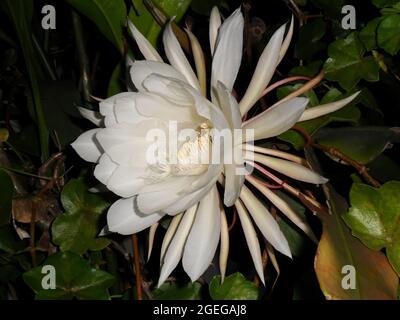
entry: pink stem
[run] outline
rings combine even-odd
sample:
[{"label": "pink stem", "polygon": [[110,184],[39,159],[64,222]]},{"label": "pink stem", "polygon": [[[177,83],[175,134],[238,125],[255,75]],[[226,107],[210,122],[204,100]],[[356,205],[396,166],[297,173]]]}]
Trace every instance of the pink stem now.
[{"label": "pink stem", "polygon": [[303,76],[293,76],[276,82],[270,86],[265,89],[262,94],[260,98],[264,96],[273,90],[285,84],[296,81],[303,80],[307,80],[307,81],[311,80],[311,78]]}]

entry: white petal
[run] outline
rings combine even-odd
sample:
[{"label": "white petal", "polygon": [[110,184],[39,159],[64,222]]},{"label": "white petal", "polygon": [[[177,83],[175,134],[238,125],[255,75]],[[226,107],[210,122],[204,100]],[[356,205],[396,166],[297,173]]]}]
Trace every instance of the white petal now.
[{"label": "white petal", "polygon": [[194,283],[206,270],[209,266],[214,256],[219,242],[220,232],[220,207],[218,191],[215,185],[212,190],[203,198],[198,207],[196,217],[186,242],[182,260],[183,267],[185,271]]},{"label": "white petal", "polygon": [[241,100],[239,105],[242,116],[243,115],[248,112],[253,105],[258,101],[263,91],[269,83],[274,73],[277,66],[279,60],[279,56],[282,44],[284,34],[285,30],[285,24],[274,33],[274,34],[265,48],[259,59],[254,73],[250,83],[247,89],[245,94]]},{"label": "white petal", "polygon": [[317,239],[310,226],[298,216],[296,212],[291,208],[289,204],[280,197],[274,192],[262,184],[253,177],[251,176],[247,176],[246,179],[252,184],[265,196],[284,214],[297,226],[316,243],[318,243]]},{"label": "white petal", "polygon": [[[148,119],[139,113],[136,107],[137,101],[146,93],[140,93],[132,92],[115,98],[114,103],[114,115],[117,122],[119,123],[136,124],[143,121]],[[110,127],[110,125],[107,126]]]},{"label": "white petal", "polygon": [[86,119],[90,121],[94,124],[99,127],[102,126],[104,118],[99,112],[96,112],[92,110],[90,110],[86,108],[78,107],[78,109],[81,115]]},{"label": "white petal", "polygon": [[[218,81],[221,81],[231,92],[241,64],[243,45],[243,37],[244,19],[239,7],[238,9],[234,11],[230,17],[226,19],[219,29],[219,32],[214,54],[212,64],[211,88],[216,87]],[[215,95],[211,92],[213,97]]]},{"label": "white petal", "polygon": [[168,187],[158,191],[144,193],[140,193],[137,198],[138,209],[145,214],[150,214],[154,212],[161,211],[165,212],[164,209],[171,205],[182,197],[182,192],[186,186],[192,182],[195,178],[191,176],[181,176],[181,177],[168,178]]},{"label": "white petal", "polygon": [[221,283],[223,283],[225,277],[229,250],[229,233],[227,221],[225,213],[222,207],[221,212],[221,225],[220,246],[220,251],[219,262],[221,277]]},{"label": "white petal", "polygon": [[186,29],[185,30],[188,35],[191,44],[191,48],[196,67],[197,76],[201,92],[203,96],[206,96],[206,89],[207,91],[206,82],[206,68],[204,54],[200,44],[197,38],[190,30]]},{"label": "white petal", "polygon": [[233,205],[238,198],[246,176],[238,174],[237,170],[239,166],[232,164],[224,164],[225,177],[224,198],[224,202],[225,206],[229,207]]},{"label": "white petal", "polygon": [[114,163],[108,155],[104,153],[101,157],[100,156],[99,162],[95,168],[94,172],[94,176],[102,183],[106,185],[108,180],[113,173],[117,168],[118,167],[116,163]]},{"label": "white petal", "polygon": [[289,177],[297,180],[309,183],[316,184],[324,184],[328,182],[328,180],[317,173],[299,164],[290,161],[258,154],[254,154],[254,161],[258,162]]},{"label": "white petal", "polygon": [[290,45],[292,39],[294,27],[294,16],[292,15],[290,26],[287,34],[282,44],[279,57],[278,64],[279,64],[284,57]]},{"label": "white petal", "polygon": [[126,198],[131,197],[139,193],[144,186],[146,186],[147,182],[144,178],[145,174],[145,169],[142,167],[137,167],[124,165],[120,165],[111,175],[107,182],[107,188],[111,191],[120,196]]},{"label": "white petal", "polygon": [[290,249],[287,241],[285,237],[280,229],[279,225],[267,209],[254,195],[246,186],[243,186],[240,198],[243,202],[247,209],[250,213],[255,223],[258,227],[263,235],[270,244],[277,250],[287,256],[291,257]]},{"label": "white petal", "polygon": [[200,88],[198,80],[184,53],[172,29],[171,21],[170,23],[169,21],[163,34],[163,39],[164,49],[167,57],[172,66],[182,74],[186,79],[189,84],[194,88],[200,91]]},{"label": "white petal", "polygon": [[164,260],[160,274],[158,285],[159,288],[168,277],[178,264],[182,256],[183,251],[185,243],[192,226],[196,214],[197,208],[197,204],[189,209],[185,212],[173,238],[168,247],[168,249],[165,255]]},{"label": "white petal", "polygon": [[163,76],[181,80],[186,82],[186,78],[179,72],[174,68],[168,64],[154,61],[135,61],[130,69],[130,73],[132,81],[138,91],[145,91],[145,88],[143,86],[143,81],[151,74],[155,73]]},{"label": "white petal", "polygon": [[247,211],[240,200],[238,199],[235,204],[246,240],[253,262],[256,270],[262,283],[265,284],[264,274],[260,247],[257,235],[250,219]]},{"label": "white petal", "polygon": [[112,232],[116,232],[120,234],[127,235],[133,234],[141,231],[147,228],[155,223],[161,219],[165,215],[161,213],[156,213],[149,215],[142,215],[136,212],[135,207],[135,197],[130,198],[117,200],[108,210],[107,219],[108,229]]},{"label": "white petal", "polygon": [[236,129],[240,128],[242,123],[241,118],[240,109],[239,111],[239,106],[235,98],[230,91],[223,83],[219,81],[216,88],[217,94],[217,99],[222,110],[232,129]]},{"label": "white petal", "polygon": [[221,23],[221,17],[217,6],[214,6],[211,11],[210,17],[209,30],[209,40],[210,44],[211,54],[212,56],[214,54],[215,46]]},{"label": "white petal", "polygon": [[148,239],[148,252],[147,261],[151,260],[150,259],[153,247],[156,231],[159,225],[159,223],[157,222],[150,227]]},{"label": "white petal", "polygon": [[97,162],[104,151],[97,140],[96,135],[98,133],[104,129],[94,129],[87,131],[80,135],[71,145],[81,158],[82,158],[86,161],[91,162]]},{"label": "white petal", "polygon": [[299,120],[298,119],[299,122],[304,121],[310,120],[336,111],[342,108],[347,105],[352,101],[359,95],[361,91],[358,91],[358,92],[344,99],[340,100],[330,103],[310,108],[305,110]]},{"label": "white petal", "polygon": [[299,97],[301,98],[294,98],[280,104],[275,105],[253,118],[243,124],[243,129],[254,129],[254,140],[260,140],[276,136],[288,130],[297,122],[301,115],[303,113],[308,102],[307,98]]},{"label": "white petal", "polygon": [[162,58],[161,57],[158,53],[157,51],[150,43],[140,32],[130,20],[128,18],[128,25],[131,32],[141,52],[146,59],[147,60],[149,60],[163,62]]},{"label": "white petal", "polygon": [[183,212],[182,214],[175,215],[172,219],[164,236],[160,252],[160,265],[162,265],[164,259],[165,253],[174,235],[183,216]]},{"label": "white petal", "polygon": [[104,121],[106,127],[112,126],[116,124],[117,122],[114,111],[115,104],[117,100],[121,98],[125,98],[125,97],[129,99],[131,96],[134,100],[134,94],[130,92],[123,92],[108,98],[104,100],[99,103],[99,108],[100,114],[104,116],[105,117]]}]

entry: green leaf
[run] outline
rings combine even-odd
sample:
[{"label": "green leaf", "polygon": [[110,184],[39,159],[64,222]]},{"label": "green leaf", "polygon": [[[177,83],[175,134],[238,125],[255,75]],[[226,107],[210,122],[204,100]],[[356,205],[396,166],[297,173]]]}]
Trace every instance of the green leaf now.
[{"label": "green leaf", "polygon": [[[355,102],[354,102],[349,105],[337,111],[327,115],[314,119],[297,123],[297,125],[305,130],[309,135],[313,136],[322,128],[333,122],[342,122],[357,123],[361,115],[359,110],[354,106]],[[302,134],[294,130],[290,130],[278,136],[279,139],[290,143],[298,150],[303,148],[306,142],[306,140]],[[341,92],[336,89],[332,89],[321,99],[321,104],[324,104],[338,100],[343,98]]]},{"label": "green leaf", "polygon": [[[294,85],[290,85],[281,87],[277,90],[277,94],[278,100],[280,100],[292,93],[294,92],[301,87],[302,87],[302,84],[298,84]],[[316,106],[319,104],[319,100],[314,91],[315,90],[310,90],[305,93],[305,94],[301,95],[309,99],[309,105],[312,107]]]},{"label": "green leaf", "polygon": [[324,50],[327,46],[325,42],[320,41],[326,33],[327,23],[322,19],[316,19],[311,22],[304,25],[300,28],[299,39],[296,44],[295,51],[295,57],[301,59],[305,59],[309,61],[313,59],[318,53]]},{"label": "green leaf", "polygon": [[[135,25],[142,34],[155,46],[156,46],[159,35],[161,31],[161,27],[158,23],[154,18],[145,5],[143,0],[132,0],[133,5],[133,9],[130,11],[129,16],[130,19]],[[164,13],[167,17],[171,17],[175,16],[175,21],[178,23],[188,8],[192,0],[153,0],[154,5]]]},{"label": "green leaf", "polygon": [[[318,248],[314,265],[320,287],[327,299],[352,300],[397,300],[398,277],[391,267],[383,253],[370,250],[357,239],[353,237],[341,217],[347,210],[347,204],[345,199],[338,194],[329,185],[329,202],[332,214],[323,215],[323,233]],[[345,290],[342,285],[342,281],[346,274],[342,273],[343,266],[353,266],[355,269],[355,289]]]},{"label": "green leaf", "polygon": [[399,142],[400,137],[400,133],[393,129],[385,127],[349,127],[335,129],[327,128],[321,129],[315,136],[315,141],[324,146],[336,148],[346,155],[362,164],[366,164],[370,162],[380,155],[388,146],[390,143]]},{"label": "green leaf", "polygon": [[363,43],[366,49],[366,50],[370,51],[376,49],[377,47],[377,30],[378,26],[382,20],[382,19],[383,18],[379,17],[368,22],[368,24],[361,31],[359,35],[360,39]]},{"label": "green leaf", "polygon": [[200,292],[201,288],[200,284],[196,282],[192,283],[189,283],[185,285],[181,285],[174,283],[164,283],[161,287],[154,290],[153,295],[156,300],[200,300],[201,298]]},{"label": "green leaf", "polygon": [[90,193],[87,186],[82,179],[72,179],[64,188],[61,195],[61,201],[63,206],[66,211],[65,213],[57,217],[52,226],[53,242],[61,247],[61,251],[71,251],[78,254],[82,254],[89,250],[101,250],[109,244],[109,240],[105,238],[98,238],[97,235],[99,231],[98,223],[99,217],[108,205],[99,195]]},{"label": "green leaf", "polygon": [[214,276],[209,286],[210,297],[214,300],[258,300],[258,290],[256,286],[253,282],[246,280],[244,276],[238,272],[231,275],[227,276],[221,285],[221,276]]},{"label": "green leaf", "polygon": [[312,3],[317,7],[323,10],[325,15],[330,18],[337,18],[341,16],[341,10],[344,5],[346,4],[345,0],[311,0]]},{"label": "green leaf", "polygon": [[376,7],[381,8],[382,8],[394,5],[395,4],[400,1],[398,0],[372,0],[372,2]]},{"label": "green leaf", "polygon": [[108,97],[112,96],[124,91],[124,88],[121,80],[122,76],[122,67],[120,62],[115,68],[113,72],[110,80],[108,85],[107,94]]},{"label": "green leaf", "polygon": [[352,230],[352,234],[361,240],[367,246],[373,250],[380,250],[386,247],[386,252],[390,262],[395,270],[400,276],[400,181],[391,181],[386,183],[378,189],[372,187],[368,185],[358,183],[353,185],[350,194],[351,209],[342,217]]},{"label": "green leaf", "polygon": [[379,46],[391,55],[395,55],[400,49],[400,31],[399,33],[400,25],[400,13],[395,15],[389,15],[383,18],[382,22],[379,25],[377,31],[377,41]]},{"label": "green leaf", "polygon": [[14,188],[13,183],[10,177],[7,172],[0,168],[0,222],[0,226],[7,225],[10,221],[12,205],[12,201]]},{"label": "green leaf", "polygon": [[324,61],[320,60],[309,63],[308,65],[294,67],[290,72],[289,75],[294,76],[300,76],[313,77],[317,75],[321,69],[324,63]]},{"label": "green leaf", "polygon": [[38,300],[61,299],[70,299],[74,298],[81,299],[94,299],[109,300],[110,298],[107,289],[114,283],[114,277],[108,273],[104,271],[92,268],[88,262],[72,252],[61,252],[47,258],[43,265],[50,265],[54,267],[56,272],[56,289],[45,290],[42,286],[42,278],[47,275],[42,273],[42,267],[37,267],[25,273],[23,276],[24,281],[28,284],[35,293]]},{"label": "green leaf", "polygon": [[123,39],[123,29],[126,23],[127,12],[124,0],[87,0],[83,1],[79,0],[65,0],[69,3],[77,10],[93,21],[107,39],[115,45],[122,54],[124,50]]},{"label": "green leaf", "polygon": [[368,168],[371,175],[379,181],[383,182],[387,182],[393,180],[400,180],[400,166],[398,162],[394,160],[383,154],[368,164]]},{"label": "green leaf", "polygon": [[37,53],[34,48],[31,31],[31,25],[33,10],[33,0],[5,0],[0,2],[2,9],[6,12],[14,26],[20,43],[24,58],[29,77],[35,109],[35,119],[37,122],[39,133],[42,161],[48,160],[49,155],[49,135],[41,102],[40,92],[38,84],[40,77],[40,73],[41,69]]},{"label": "green leaf", "polygon": [[365,50],[361,42],[358,37],[357,33],[353,32],[348,37],[336,41],[330,44],[328,51],[329,58],[327,60],[324,66],[326,74],[326,79],[334,81],[338,81],[341,86],[348,91],[355,87],[362,78],[368,81],[375,81],[379,80],[379,66],[373,56],[364,57]]}]

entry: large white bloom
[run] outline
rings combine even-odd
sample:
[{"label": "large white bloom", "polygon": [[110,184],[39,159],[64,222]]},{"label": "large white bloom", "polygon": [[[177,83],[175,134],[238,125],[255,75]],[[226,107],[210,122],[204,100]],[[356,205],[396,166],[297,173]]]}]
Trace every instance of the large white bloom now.
[{"label": "large white bloom", "polygon": [[[82,134],[72,145],[78,154],[87,161],[97,163],[94,176],[110,190],[122,198],[108,209],[107,221],[109,230],[126,235],[139,232],[157,223],[165,215],[173,216],[162,245],[162,267],[159,284],[163,283],[182,258],[183,268],[193,281],[199,278],[211,263],[221,238],[220,257],[221,274],[225,273],[229,244],[228,228],[223,205],[236,207],[253,260],[260,279],[264,281],[259,242],[253,224],[257,226],[268,242],[278,251],[291,257],[289,246],[276,221],[267,209],[244,183],[246,177],[236,174],[236,169],[244,163],[224,163],[222,150],[212,150],[221,153],[221,163],[201,164],[192,162],[193,154],[210,153],[213,142],[212,130],[205,134],[200,129],[232,130],[241,128],[254,130],[254,141],[276,136],[289,129],[297,122],[311,119],[339,109],[350,102],[354,97],[331,104],[306,110],[308,100],[304,98],[295,98],[278,103],[259,115],[242,124],[242,117],[258,101],[289,46],[293,31],[293,19],[285,37],[285,24],[275,32],[262,54],[247,90],[240,103],[231,95],[242,57],[243,35],[243,17],[239,8],[222,23],[218,10],[214,7],[210,20],[210,45],[213,57],[209,93],[211,101],[206,98],[206,80],[203,52],[195,36],[188,31],[196,67],[194,72],[172,30],[171,24],[167,25],[163,35],[164,50],[170,64],[165,63],[157,52],[133,24],[129,24],[130,30],[146,60],[133,62],[130,71],[132,81],[137,91],[118,94],[100,102],[100,114],[81,109],[82,115],[100,127]],[[298,180],[320,185],[328,181],[299,163],[296,158],[276,150],[258,149],[247,144],[242,148],[256,151],[253,161]],[[196,129],[199,135],[188,141],[180,141],[177,148],[178,162],[171,164],[167,162],[149,163],[146,157],[149,148],[154,148],[154,142],[146,138],[149,131],[156,128],[168,137],[168,124],[175,120],[179,132],[188,129]],[[253,177],[248,176],[247,181],[260,191],[282,212],[312,238],[312,231],[283,200]],[[222,201],[217,187],[218,182],[225,187]]]}]

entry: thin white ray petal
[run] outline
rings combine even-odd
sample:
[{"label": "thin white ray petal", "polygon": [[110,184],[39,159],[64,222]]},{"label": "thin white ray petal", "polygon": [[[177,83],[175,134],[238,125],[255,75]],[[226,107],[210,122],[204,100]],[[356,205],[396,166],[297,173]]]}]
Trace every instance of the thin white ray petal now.
[{"label": "thin white ray petal", "polygon": [[295,98],[273,106],[260,114],[244,123],[242,128],[245,129],[254,129],[254,140],[260,140],[276,136],[288,130],[296,123],[303,113],[308,102],[307,98],[299,97],[301,98]]},{"label": "thin white ray petal", "polygon": [[243,115],[248,112],[251,108],[259,99],[263,91],[267,86],[271,80],[277,66],[285,30],[285,24],[276,31],[265,48],[258,61],[255,71],[248,87],[245,94],[241,100],[239,104],[241,113]]},{"label": "thin white ray petal", "polygon": [[171,21],[170,23],[169,21],[163,34],[163,40],[165,52],[171,65],[183,75],[191,86],[200,91],[200,87],[199,82],[194,73],[192,68],[183,51],[172,29]]},{"label": "thin white ray petal", "polygon": [[347,105],[355,99],[361,92],[362,91],[358,91],[358,92],[344,99],[339,100],[334,102],[318,106],[310,108],[305,110],[298,121],[298,122],[305,121],[320,117],[327,114],[334,112],[342,108]]},{"label": "thin white ray petal", "polygon": [[160,264],[161,266],[164,259],[165,253],[174,235],[183,216],[183,212],[173,217],[164,236],[161,248],[160,255]]},{"label": "thin white ray petal", "polygon": [[148,239],[148,250],[147,261],[151,260],[150,259],[153,247],[155,235],[158,227],[159,225],[159,223],[157,222],[150,227]]},{"label": "thin white ray petal", "polygon": [[282,44],[279,56],[278,65],[281,62],[285,55],[290,45],[292,39],[294,28],[294,16],[292,15],[290,26],[286,36]]},{"label": "thin white ray petal", "polygon": [[283,254],[291,258],[291,252],[287,240],[284,235],[280,229],[279,225],[267,209],[247,187],[243,186],[240,197],[253,219],[256,224],[267,241],[276,249]]},{"label": "thin white ray petal", "polygon": [[[198,205],[196,204],[185,212],[181,221],[172,240],[169,245],[165,255],[159,278],[158,287],[160,287],[168,277],[178,264],[182,256],[185,244],[193,224],[195,218]],[[203,242],[206,239],[202,239]]]},{"label": "thin white ray petal", "polygon": [[92,122],[94,124],[99,127],[103,126],[104,118],[100,113],[86,108],[78,107],[78,110],[82,116],[83,117],[88,120]]},{"label": "thin white ray petal", "polygon": [[211,11],[210,17],[209,30],[209,40],[210,44],[211,54],[212,56],[214,54],[215,46],[217,40],[219,29],[221,25],[221,17],[219,12],[218,7],[214,6]]},{"label": "thin white ray petal", "polygon": [[199,42],[197,38],[190,30],[186,29],[185,30],[188,35],[191,45],[192,52],[196,67],[197,75],[202,95],[206,97],[206,92],[207,88],[206,83],[206,67],[205,62],[204,53]]},{"label": "thin white ray petal", "polygon": [[185,271],[194,283],[206,270],[209,266],[214,256],[219,242],[220,232],[220,203],[218,191],[216,185],[215,185],[199,204],[195,220],[186,242],[182,260],[183,267]]},{"label": "thin white ray petal", "polygon": [[219,264],[221,276],[221,283],[223,283],[225,277],[228,258],[229,250],[229,233],[227,221],[225,212],[223,208],[221,208],[221,228],[220,243],[220,247]]},{"label": "thin white ray petal", "polygon": [[262,164],[287,176],[294,179],[305,182],[315,184],[324,184],[328,182],[328,180],[310,169],[296,163],[290,161],[258,154],[254,154],[254,161]]},{"label": "thin white ray petal", "polygon": [[241,149],[259,153],[272,156],[277,157],[291,161],[300,164],[306,164],[306,160],[305,159],[289,153],[275,149],[267,148],[256,146],[249,144],[243,144]]},{"label": "thin white ray petal", "polygon": [[226,86],[229,91],[232,91],[241,63],[243,46],[243,37],[244,19],[239,7],[233,12],[231,16],[226,19],[219,29],[219,31],[212,63],[211,86],[211,92],[212,100],[215,101],[215,96],[212,88],[217,86],[218,81],[220,81]]},{"label": "thin white ray petal", "polygon": [[318,243],[317,239],[314,233],[311,228],[304,220],[299,217],[295,211],[291,208],[289,204],[280,197],[274,192],[265,186],[261,184],[258,180],[253,177],[249,175],[245,178],[254,186],[265,196],[284,214],[310,238],[313,242]]},{"label": "thin white ray petal", "polygon": [[161,213],[156,213],[148,215],[143,215],[139,213],[135,210],[135,197],[130,197],[132,198],[121,199],[115,202],[109,209],[107,215],[107,223],[109,231],[118,233],[124,235],[128,235],[136,233],[141,231],[149,227],[161,219],[165,215]]},{"label": "thin white ray petal", "polygon": [[238,199],[235,204],[242,227],[251,256],[256,270],[262,283],[265,285],[264,273],[263,268],[260,246],[255,229],[254,228],[248,213],[242,202]]},{"label": "thin white ray petal", "polygon": [[132,35],[134,38],[141,52],[146,59],[147,60],[149,60],[163,62],[163,60],[156,50],[150,43],[140,32],[130,20],[128,20],[128,25]]},{"label": "thin white ray petal", "polygon": [[92,129],[81,134],[71,145],[78,155],[86,161],[91,162],[97,162],[104,151],[103,150],[95,135],[103,129]]}]

